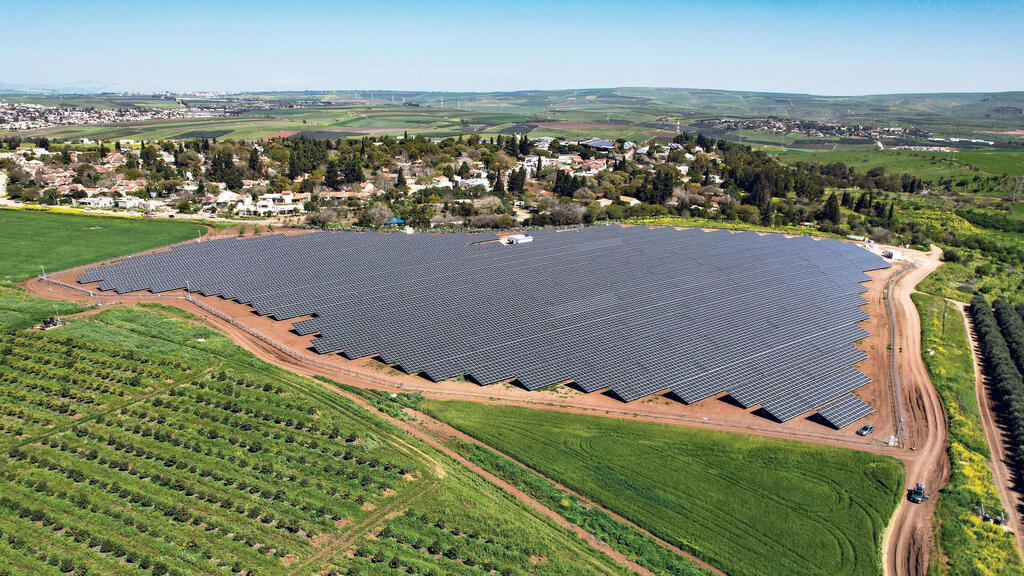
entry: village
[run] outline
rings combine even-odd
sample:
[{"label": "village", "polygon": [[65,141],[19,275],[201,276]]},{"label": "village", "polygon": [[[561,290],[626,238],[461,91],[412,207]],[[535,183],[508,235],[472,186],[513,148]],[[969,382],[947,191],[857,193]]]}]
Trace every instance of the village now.
[{"label": "village", "polygon": [[0,130],[5,131],[38,129],[56,126],[75,126],[147,121],[165,119],[192,119],[209,118],[224,115],[224,111],[214,110],[193,110],[186,108],[172,108],[166,109],[135,106],[128,106],[117,108],[85,108],[74,106],[45,106],[31,103],[7,102],[0,99]]},{"label": "village", "polygon": [[[207,150],[187,150],[180,141],[142,142],[124,138],[111,144],[82,138],[67,144],[21,143],[16,149],[0,151],[0,202],[7,205],[54,204],[95,211],[137,213],[152,217],[288,219],[290,224],[313,221],[321,224],[324,212],[356,219],[368,206],[407,199],[430,212],[421,216],[420,225],[489,227],[522,225],[541,212],[554,213],[560,223],[584,223],[587,210],[639,207],[645,200],[622,192],[622,178],[611,174],[618,163],[620,171],[627,162],[653,177],[658,171],[670,171],[666,205],[710,213],[719,210],[719,203],[735,202],[714,186],[723,180],[708,169],[722,160],[717,149],[709,152],[689,141],[641,144],[597,138],[569,141],[511,136],[518,155],[500,149],[492,155],[487,142],[474,137],[472,145],[454,146],[462,152],[456,157],[411,157],[417,154],[367,154],[369,169],[361,167],[342,184],[318,166],[299,171],[296,159],[282,162],[281,147],[291,144],[280,140],[224,145],[206,142]],[[381,149],[401,145],[406,137],[366,139],[359,146]],[[698,182],[690,182],[689,170],[696,161],[703,173]],[[573,200],[571,209],[559,208],[556,197]],[[380,216],[362,219],[363,224],[380,225]],[[225,169],[244,174],[240,177],[224,177]],[[227,160],[225,148],[235,151]],[[710,196],[694,193],[698,189]]]}]

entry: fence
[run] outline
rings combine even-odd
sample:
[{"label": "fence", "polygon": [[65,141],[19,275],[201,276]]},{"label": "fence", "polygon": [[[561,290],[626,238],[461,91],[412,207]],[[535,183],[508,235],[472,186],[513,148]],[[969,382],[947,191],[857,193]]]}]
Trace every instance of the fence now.
[{"label": "fence", "polygon": [[891,393],[896,410],[894,415],[896,419],[896,434],[897,442],[900,447],[904,446],[907,438],[902,407],[901,391],[897,359],[896,338],[897,324],[894,313],[892,301],[892,287],[896,279],[908,269],[904,268],[890,276],[884,292],[887,304],[890,332],[889,352],[890,362]]}]

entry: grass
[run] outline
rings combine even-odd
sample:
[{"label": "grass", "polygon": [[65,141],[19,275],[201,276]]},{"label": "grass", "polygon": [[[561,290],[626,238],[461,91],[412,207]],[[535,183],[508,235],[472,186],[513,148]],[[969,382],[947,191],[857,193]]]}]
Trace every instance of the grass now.
[{"label": "grass", "polygon": [[778,226],[772,227],[736,221],[719,220],[699,218],[661,217],[637,220],[633,223],[652,226],[695,227],[703,228],[783,234],[808,235],[820,237],[832,237],[846,239],[844,236],[823,232],[812,227],[792,226]]},{"label": "grass", "polygon": [[74,303],[45,300],[30,296],[23,288],[13,285],[9,282],[0,281],[0,330],[21,330],[39,324],[45,318],[51,316],[61,316],[79,312],[84,310]]},{"label": "grass", "polygon": [[[873,148],[857,150],[840,149],[835,150],[800,151],[789,149],[774,154],[785,163],[807,162],[811,164],[841,162],[856,169],[861,174],[878,167],[884,168],[887,173],[911,173],[926,181],[934,182],[943,178],[951,178],[956,181],[973,180],[975,176],[992,177],[1007,176],[1018,179],[1024,174],[1024,151],[1000,149],[988,150],[969,150],[957,151],[955,155],[945,152],[923,152],[904,150],[889,150],[881,151]],[[1001,191],[1005,194],[1012,191],[1012,183],[1008,182]],[[961,189],[959,183],[955,189]]]},{"label": "grass", "polygon": [[[260,361],[221,334],[179,318],[139,308],[114,307],[46,332],[3,331],[0,339],[0,573],[54,575],[71,572],[122,575],[249,574],[326,573],[342,569],[362,574],[393,573],[393,566],[415,567],[418,573],[476,573],[483,566],[503,574],[559,574],[618,575],[626,572],[605,556],[452,461],[350,401],[316,383]],[[27,297],[9,301],[10,291],[1,291],[0,302],[29,314],[37,304]]]},{"label": "grass", "polygon": [[574,524],[581,527],[637,563],[657,574],[684,576],[700,576],[708,573],[660,544],[640,531],[626,523],[615,519],[601,509],[582,502],[574,495],[558,487],[551,481],[495,452],[477,444],[452,439],[450,446],[469,460],[515,486]]},{"label": "grass", "polygon": [[202,226],[163,219],[147,219],[52,213],[32,210],[0,210],[0,227],[4,249],[0,255],[0,269],[5,280],[20,281],[40,273],[40,266],[44,266],[48,273],[195,238],[206,230]]},{"label": "grass", "polygon": [[1024,277],[1014,268],[1001,263],[983,251],[965,248],[956,248],[961,254],[962,258],[961,262],[945,262],[918,286],[919,291],[967,303],[976,291],[993,296],[1005,293],[1013,295],[1024,293]]},{"label": "grass", "polygon": [[903,470],[898,461],[865,453],[710,431],[514,407],[425,400],[420,408],[543,474],[592,499],[734,576],[881,574],[880,543],[885,526],[903,492]]},{"label": "grass", "polygon": [[1001,575],[1021,574],[1024,570],[1012,534],[992,524],[983,522],[977,512],[982,507],[991,514],[998,515],[1003,511],[987,462],[991,456],[981,424],[979,409],[976,399],[974,367],[962,315],[957,307],[939,297],[918,293],[911,295],[921,318],[922,332],[922,355],[931,381],[938,391],[949,418],[949,454],[951,465],[950,478],[937,505],[936,545],[939,553],[932,553],[929,574],[941,576],[956,574]]}]

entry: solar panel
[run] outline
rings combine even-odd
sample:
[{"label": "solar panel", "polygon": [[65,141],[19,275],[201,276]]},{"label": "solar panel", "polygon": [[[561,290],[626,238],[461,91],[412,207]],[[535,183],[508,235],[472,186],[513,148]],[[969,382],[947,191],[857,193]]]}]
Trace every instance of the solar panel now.
[{"label": "solar panel", "polygon": [[258,314],[291,321],[298,334],[312,335],[313,350],[355,358],[373,355],[435,381],[463,375],[484,384],[514,379],[529,390],[568,380],[587,391],[606,389],[628,402],[669,388],[686,403],[727,391],[749,396],[749,402],[760,403],[783,395],[859,361],[864,355],[849,345],[867,334],[856,324],[868,317],[862,310],[865,272],[890,266],[881,258],[851,243],[780,235],[614,225],[563,231],[548,229],[531,232],[534,242],[510,246],[497,242],[495,234],[383,234],[372,232],[329,232],[222,239],[182,245],[87,270],[78,279],[118,293],[183,289],[250,304]]},{"label": "solar panel", "polygon": [[869,405],[853,394],[848,394],[837,399],[817,409],[817,414],[829,424],[838,429],[842,428],[876,411]]}]

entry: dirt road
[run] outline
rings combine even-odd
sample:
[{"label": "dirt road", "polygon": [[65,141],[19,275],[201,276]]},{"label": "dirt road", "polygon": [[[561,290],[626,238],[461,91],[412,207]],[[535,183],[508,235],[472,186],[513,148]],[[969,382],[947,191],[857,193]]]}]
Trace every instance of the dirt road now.
[{"label": "dirt road", "polygon": [[917,482],[925,483],[931,499],[921,504],[913,504],[903,497],[887,531],[883,552],[887,576],[922,576],[927,574],[931,537],[931,528],[938,491],[947,482],[949,469],[946,453],[946,416],[939,397],[928,377],[920,351],[920,320],[911,297],[916,285],[940,264],[941,250],[933,247],[932,251],[912,262],[913,266],[895,280],[888,296],[892,305],[893,318],[889,325],[895,332],[893,353],[900,385],[909,452],[903,454],[908,491]]},{"label": "dirt road", "polygon": [[993,473],[993,479],[1003,507],[1009,515],[1008,525],[1013,527],[1018,550],[1024,559],[1024,530],[1019,529],[1022,520],[1020,511],[1024,500],[1021,495],[1013,490],[1013,482],[1010,470],[1009,453],[1001,431],[994,414],[993,402],[980,363],[980,349],[971,317],[967,312],[967,304],[949,300],[959,308],[964,318],[965,326],[971,350],[975,375],[975,390],[983,428],[991,454],[989,465]]}]

